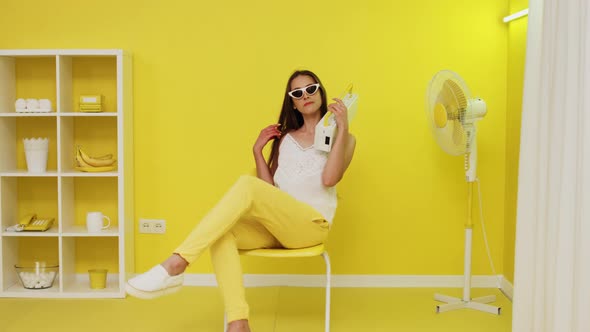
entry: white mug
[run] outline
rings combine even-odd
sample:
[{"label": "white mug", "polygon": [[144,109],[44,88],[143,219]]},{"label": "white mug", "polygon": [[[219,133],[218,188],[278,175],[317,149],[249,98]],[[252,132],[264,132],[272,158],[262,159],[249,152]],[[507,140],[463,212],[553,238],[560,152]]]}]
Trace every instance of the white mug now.
[{"label": "white mug", "polygon": [[[108,217],[104,215],[100,212],[88,212],[87,214],[86,223],[88,232],[100,232],[105,229],[109,227],[111,222],[109,217]],[[105,226],[103,220],[106,219],[108,223]]]}]

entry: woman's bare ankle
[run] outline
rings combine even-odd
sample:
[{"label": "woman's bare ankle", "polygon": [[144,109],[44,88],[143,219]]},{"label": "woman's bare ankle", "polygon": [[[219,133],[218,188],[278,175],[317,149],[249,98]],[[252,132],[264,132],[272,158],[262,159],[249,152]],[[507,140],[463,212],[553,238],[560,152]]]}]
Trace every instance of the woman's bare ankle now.
[{"label": "woman's bare ankle", "polygon": [[181,257],[181,256],[177,254],[173,254],[162,263],[161,264],[166,270],[167,271],[169,275],[174,276],[183,273],[188,265],[188,262]]},{"label": "woman's bare ankle", "polygon": [[227,332],[251,332],[247,319],[242,319],[240,320],[236,320],[228,323],[228,325]]}]

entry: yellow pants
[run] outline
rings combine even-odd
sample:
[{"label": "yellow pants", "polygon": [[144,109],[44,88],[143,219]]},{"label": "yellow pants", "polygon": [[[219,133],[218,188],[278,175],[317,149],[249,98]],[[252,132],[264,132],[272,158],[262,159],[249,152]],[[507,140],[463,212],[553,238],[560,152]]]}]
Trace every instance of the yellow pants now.
[{"label": "yellow pants", "polygon": [[184,241],[174,252],[186,260],[189,264],[195,261],[206,249],[210,248],[212,262],[218,283],[223,295],[228,321],[247,319],[249,315],[249,308],[245,296],[241,266],[238,249],[275,248],[303,248],[323,243],[329,233],[329,224],[320,213],[310,206],[295,199],[288,194],[262,180],[252,176],[242,176],[222,198],[214,208],[205,216]]}]

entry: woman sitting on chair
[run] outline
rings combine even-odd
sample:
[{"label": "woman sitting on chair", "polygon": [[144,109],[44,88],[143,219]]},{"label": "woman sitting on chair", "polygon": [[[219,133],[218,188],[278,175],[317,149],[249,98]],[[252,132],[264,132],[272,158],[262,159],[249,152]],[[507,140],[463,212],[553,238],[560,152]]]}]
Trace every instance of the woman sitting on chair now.
[{"label": "woman sitting on chair", "polygon": [[[258,177],[242,176],[200,222],[171,256],[148,271],[128,281],[126,289],[128,294],[141,298],[152,298],[179,290],[183,282],[183,273],[189,264],[194,261],[209,247],[218,285],[222,291],[228,323],[228,332],[250,331],[248,323],[249,310],[243,285],[239,249],[280,248],[302,248],[321,244],[326,240],[337,205],[335,185],[340,181],[352,159],[356,142],[348,130],[347,109],[341,100],[335,98],[334,103],[327,105],[325,89],[316,75],[309,71],[296,71],[289,78],[279,119],[279,124],[270,125],[261,131],[253,147]],[[315,126],[328,110],[334,114],[338,129],[331,151],[327,153],[313,148]],[[262,154],[263,148],[274,139],[268,164]]]}]

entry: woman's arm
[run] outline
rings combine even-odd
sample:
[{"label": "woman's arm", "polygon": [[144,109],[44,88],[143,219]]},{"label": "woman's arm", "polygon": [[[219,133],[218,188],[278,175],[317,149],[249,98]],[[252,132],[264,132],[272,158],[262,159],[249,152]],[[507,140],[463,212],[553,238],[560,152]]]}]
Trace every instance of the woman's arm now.
[{"label": "woman's arm", "polygon": [[341,100],[335,99],[336,103],[329,105],[329,110],[334,113],[338,129],[337,134],[328,157],[327,161],[322,174],[322,182],[324,186],[331,187],[336,185],[341,180],[353,157],[356,145],[356,139],[348,131],[348,119],[347,110]]},{"label": "woman's arm", "polygon": [[270,184],[274,185],[273,177],[272,176],[269,168],[261,152],[260,153],[254,152],[254,157],[256,165],[256,173],[257,177],[269,183]]},{"label": "woman's arm", "polygon": [[346,131],[341,131],[339,129],[331,150],[329,154],[328,159],[324,168],[322,176],[322,182],[324,186],[331,187],[336,185],[340,181],[351,162],[355,150],[356,142],[355,137]]},{"label": "woman's arm", "polygon": [[273,185],[274,183],[271,171],[268,166],[262,152],[267,143],[274,137],[279,137],[282,135],[278,129],[279,124],[274,124],[269,126],[268,126],[261,131],[253,147],[253,153],[256,165],[257,177]]}]

